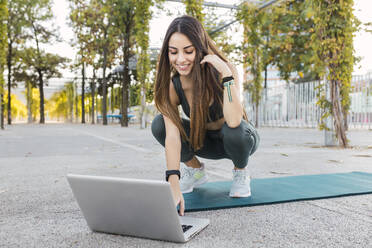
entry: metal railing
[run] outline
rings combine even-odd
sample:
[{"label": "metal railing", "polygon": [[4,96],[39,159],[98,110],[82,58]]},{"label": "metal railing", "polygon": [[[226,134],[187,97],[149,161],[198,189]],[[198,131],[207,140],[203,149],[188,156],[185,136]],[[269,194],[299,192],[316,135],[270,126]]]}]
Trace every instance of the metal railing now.
[{"label": "metal railing", "polygon": [[[264,89],[261,97],[261,101],[258,107],[258,118],[259,126],[276,127],[303,127],[314,128],[318,127],[322,111],[317,104],[317,92],[321,82],[311,82],[295,84],[282,81],[271,81],[266,89]],[[368,74],[361,76],[353,76],[352,81],[352,89],[350,95],[351,105],[347,119],[349,128],[365,128],[372,129],[372,74]],[[252,122],[256,122],[256,111],[255,106],[252,102],[252,98],[249,92],[244,92],[245,107],[249,118]]]}]

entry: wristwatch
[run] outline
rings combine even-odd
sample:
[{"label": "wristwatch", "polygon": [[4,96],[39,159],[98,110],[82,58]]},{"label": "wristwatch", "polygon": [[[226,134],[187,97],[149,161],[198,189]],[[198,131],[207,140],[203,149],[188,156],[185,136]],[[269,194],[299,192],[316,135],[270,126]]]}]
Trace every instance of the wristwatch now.
[{"label": "wristwatch", "polygon": [[177,175],[179,178],[180,180],[180,171],[178,170],[167,170],[166,173],[166,182],[167,180],[168,182],[169,176],[173,175]]},{"label": "wristwatch", "polygon": [[226,83],[224,82],[228,82],[235,79],[234,78],[233,76],[229,76],[227,77],[222,78],[222,84]]}]

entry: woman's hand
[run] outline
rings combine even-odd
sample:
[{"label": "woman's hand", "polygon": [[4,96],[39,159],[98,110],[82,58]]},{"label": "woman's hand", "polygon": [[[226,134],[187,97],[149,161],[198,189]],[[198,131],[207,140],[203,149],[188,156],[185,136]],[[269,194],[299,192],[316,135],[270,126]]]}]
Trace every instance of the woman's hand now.
[{"label": "woman's hand", "polygon": [[232,76],[232,72],[229,67],[228,64],[219,57],[218,56],[213,54],[211,54],[204,56],[204,57],[200,63],[200,64],[204,64],[206,62],[212,65],[216,68],[216,70],[222,74],[222,77],[225,77]]},{"label": "woman's hand", "polygon": [[170,182],[173,197],[176,208],[179,204],[179,212],[182,217],[184,215],[185,203],[182,193],[180,189],[179,180],[177,175],[173,175],[169,177],[169,184]]}]

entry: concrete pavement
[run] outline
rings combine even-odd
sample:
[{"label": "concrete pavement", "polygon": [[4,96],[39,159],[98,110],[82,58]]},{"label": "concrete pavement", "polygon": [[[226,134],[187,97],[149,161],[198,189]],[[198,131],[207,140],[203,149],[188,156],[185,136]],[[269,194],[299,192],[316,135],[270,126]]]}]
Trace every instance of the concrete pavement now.
[{"label": "concrete pavement", "polygon": [[[372,247],[372,195],[366,195],[261,206],[188,213],[186,215],[209,218],[211,222],[209,226],[192,240],[184,245],[160,241],[91,232],[87,226],[66,180],[65,175],[69,173],[155,179],[163,180],[165,167],[164,149],[152,137],[150,129],[141,130],[136,126],[122,128],[117,125],[110,126],[69,124],[25,125],[9,125],[0,135],[0,247],[215,247]],[[261,128],[259,132],[261,139],[261,145],[257,151],[250,159],[249,166],[252,176],[256,178],[357,171],[372,172],[372,131],[349,131],[348,136],[353,147],[349,149],[327,148],[322,147],[323,133],[313,129]],[[211,181],[231,179],[232,163],[227,160],[212,161],[201,159],[205,162]]]}]

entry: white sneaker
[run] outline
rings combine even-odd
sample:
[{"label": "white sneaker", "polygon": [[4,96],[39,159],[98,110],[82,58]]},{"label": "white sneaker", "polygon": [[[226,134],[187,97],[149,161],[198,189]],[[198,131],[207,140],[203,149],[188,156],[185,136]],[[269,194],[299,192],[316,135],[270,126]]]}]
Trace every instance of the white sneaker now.
[{"label": "white sneaker", "polygon": [[236,197],[238,198],[243,197],[247,197],[251,196],[250,183],[250,177],[247,170],[246,169],[242,170],[237,170],[233,169],[233,180],[229,195],[231,197]]},{"label": "white sneaker", "polygon": [[193,191],[194,187],[201,185],[207,182],[208,178],[205,172],[205,170],[204,163],[201,163],[201,168],[193,168],[182,164],[181,167],[181,171],[180,188],[182,193],[189,193]]}]

